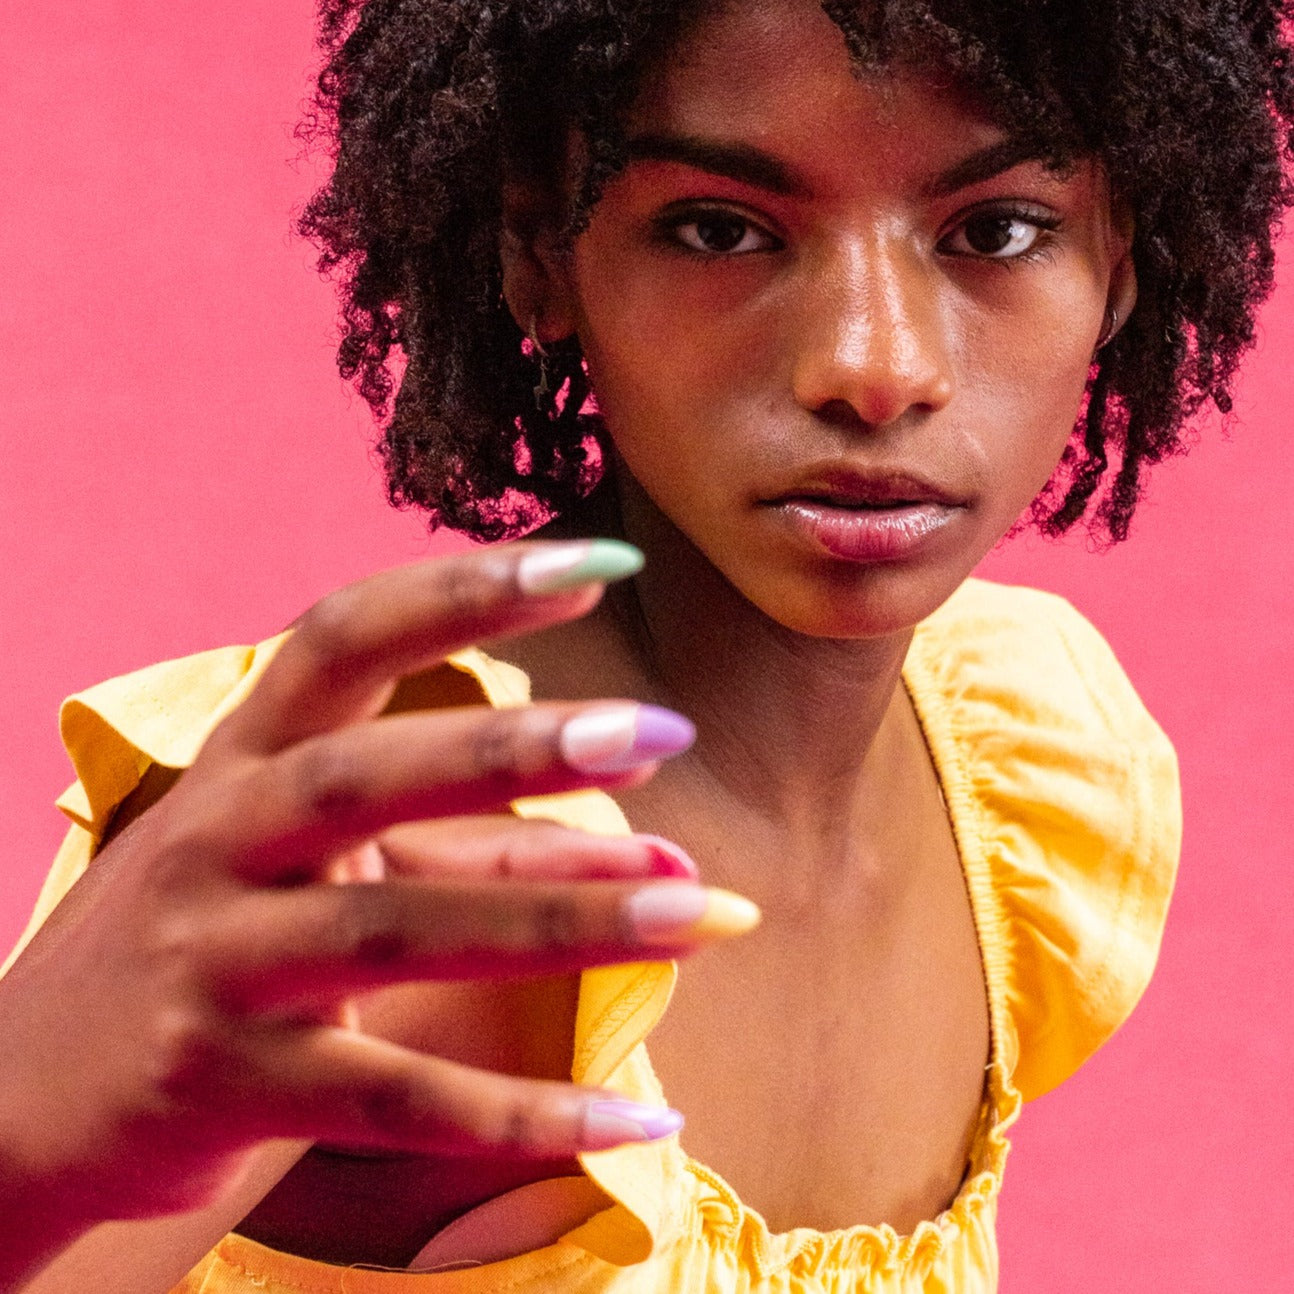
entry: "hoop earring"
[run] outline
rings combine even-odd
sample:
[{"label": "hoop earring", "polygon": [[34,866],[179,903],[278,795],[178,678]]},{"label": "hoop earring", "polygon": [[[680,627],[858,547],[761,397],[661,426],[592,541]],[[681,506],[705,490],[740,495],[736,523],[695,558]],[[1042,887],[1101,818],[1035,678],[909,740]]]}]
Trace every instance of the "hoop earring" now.
[{"label": "hoop earring", "polygon": [[1117,309],[1111,306],[1107,310],[1104,323],[1094,349],[1094,353],[1099,351],[1113,338],[1119,323],[1119,318]]},{"label": "hoop earring", "polygon": [[532,349],[532,355],[537,355],[539,360],[539,381],[533,389],[537,413],[546,413],[551,391],[547,362],[548,356],[537,336],[537,319],[532,315],[528,336]]}]

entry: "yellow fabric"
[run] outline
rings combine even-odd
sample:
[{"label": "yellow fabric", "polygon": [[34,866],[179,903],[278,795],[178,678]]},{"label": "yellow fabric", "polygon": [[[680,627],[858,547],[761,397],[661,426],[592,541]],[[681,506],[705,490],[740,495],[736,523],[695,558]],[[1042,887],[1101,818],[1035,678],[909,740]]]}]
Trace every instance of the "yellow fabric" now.
[{"label": "yellow fabric", "polygon": [[[1011,1126],[1022,1103],[1061,1083],[1119,1027],[1143,992],[1156,960],[1181,841],[1176,758],[1098,633],[1061,598],[971,580],[915,634],[904,673],[945,794],[972,902],[988,991],[993,1045],[985,1101],[966,1179],[951,1208],[902,1237],[887,1226],[775,1234],[713,1173],[687,1157],[675,1139],[582,1156],[582,1165],[614,1203],[555,1244],[499,1263],[432,1274],[341,1268],[280,1254],[239,1236],[229,1235],[177,1288],[176,1294],[342,1294],[483,1294],[532,1288],[605,1294],[656,1291],[918,1294],[988,1294],[998,1286],[994,1221]],[[65,703],[60,723],[79,781],[59,802],[75,823],[39,901],[27,938],[85,867],[112,811],[153,762],[184,768],[215,724],[244,698],[280,640],[211,652],[106,683]],[[667,1007],[677,969],[671,964],[635,964],[584,973],[577,1016],[573,1076],[655,1103],[663,1099],[642,1041]],[[416,703],[461,702],[466,680],[493,706],[522,703],[529,685],[519,670],[468,651],[420,683]],[[516,810],[611,834],[629,830],[615,803],[598,792],[518,802]]]}]

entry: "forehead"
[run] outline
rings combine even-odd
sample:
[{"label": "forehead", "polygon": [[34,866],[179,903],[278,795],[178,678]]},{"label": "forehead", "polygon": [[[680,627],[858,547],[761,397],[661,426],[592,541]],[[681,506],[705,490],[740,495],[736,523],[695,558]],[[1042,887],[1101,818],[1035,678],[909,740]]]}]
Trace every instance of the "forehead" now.
[{"label": "forehead", "polygon": [[813,158],[909,169],[917,161],[937,169],[955,157],[1000,141],[1006,133],[943,67],[878,69],[862,76],[852,62],[843,32],[825,13],[819,0],[731,0],[708,6],[682,33],[670,51],[650,68],[626,123],[629,134],[677,134],[697,138],[735,139],[779,155],[794,153],[811,166]]}]

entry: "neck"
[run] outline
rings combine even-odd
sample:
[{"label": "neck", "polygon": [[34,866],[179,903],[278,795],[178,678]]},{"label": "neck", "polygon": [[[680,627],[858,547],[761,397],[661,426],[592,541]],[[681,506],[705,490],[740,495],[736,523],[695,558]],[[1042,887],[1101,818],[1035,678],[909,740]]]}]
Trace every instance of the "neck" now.
[{"label": "neck", "polygon": [[666,767],[661,777],[689,779],[791,832],[835,836],[850,830],[859,798],[874,791],[875,775],[884,770],[897,707],[905,705],[899,675],[912,633],[865,641],[818,638],[790,631],[754,606],[660,513],[627,476],[613,508],[602,495],[600,515],[585,515],[581,529],[618,535],[638,545],[648,555],[646,569],[633,582],[612,587],[597,613],[573,632],[597,635],[600,641],[542,654],[549,661],[576,662],[583,673],[591,660],[617,659],[620,668],[584,675],[582,688],[573,678],[553,679],[564,695],[597,695],[599,686],[638,696],[685,712],[698,726],[695,751]]}]

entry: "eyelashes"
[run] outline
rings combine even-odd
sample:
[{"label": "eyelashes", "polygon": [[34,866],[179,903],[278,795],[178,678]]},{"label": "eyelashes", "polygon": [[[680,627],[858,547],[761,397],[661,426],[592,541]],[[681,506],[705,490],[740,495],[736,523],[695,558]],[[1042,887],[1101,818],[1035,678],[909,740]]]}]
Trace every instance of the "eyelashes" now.
[{"label": "eyelashes", "polygon": [[1053,237],[1062,227],[1061,219],[1052,211],[1035,204],[995,204],[976,209],[964,216],[936,243],[936,249],[946,255],[1009,264],[1033,260],[1049,252]]},{"label": "eyelashes", "polygon": [[754,220],[740,212],[726,207],[696,207],[659,216],[652,223],[657,240],[668,246],[694,255],[702,259],[726,259],[763,251],[779,251],[784,249],[785,243]]},{"label": "eyelashes", "polygon": [[[940,254],[963,259],[1009,265],[1041,258],[1049,252],[1054,236],[1063,226],[1056,212],[1033,203],[997,203],[967,212],[934,244]],[[730,207],[706,205],[666,211],[652,220],[653,240],[671,250],[711,263],[764,252],[784,251],[786,242],[748,214]]]}]

